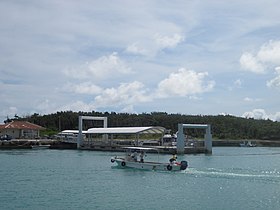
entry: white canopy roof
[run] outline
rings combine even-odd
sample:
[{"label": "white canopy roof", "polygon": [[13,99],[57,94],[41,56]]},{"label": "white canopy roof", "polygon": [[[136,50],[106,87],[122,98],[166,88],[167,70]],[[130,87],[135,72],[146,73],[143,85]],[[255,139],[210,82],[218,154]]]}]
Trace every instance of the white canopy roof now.
[{"label": "white canopy roof", "polygon": [[[60,134],[79,134],[79,130],[64,130],[59,133]],[[86,131],[82,131],[83,134],[86,134],[88,132]]]},{"label": "white canopy roof", "polygon": [[141,134],[161,134],[165,132],[165,128],[157,126],[155,127],[119,127],[101,128],[91,128],[87,130],[87,133],[92,134]]}]

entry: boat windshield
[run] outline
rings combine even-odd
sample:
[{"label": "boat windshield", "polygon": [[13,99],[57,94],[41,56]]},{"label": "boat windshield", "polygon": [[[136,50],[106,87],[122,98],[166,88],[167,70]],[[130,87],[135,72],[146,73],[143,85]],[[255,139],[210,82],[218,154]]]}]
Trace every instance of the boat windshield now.
[{"label": "boat windshield", "polygon": [[158,150],[154,148],[137,147],[124,147],[125,149],[132,150],[142,150],[146,151],[151,150]]}]

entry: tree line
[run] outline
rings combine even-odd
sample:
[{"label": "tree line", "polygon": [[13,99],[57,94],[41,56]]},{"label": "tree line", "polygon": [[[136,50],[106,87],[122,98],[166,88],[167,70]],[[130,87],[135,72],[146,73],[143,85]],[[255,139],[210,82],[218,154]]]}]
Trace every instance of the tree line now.
[{"label": "tree line", "polygon": [[[213,138],[220,139],[252,139],[275,140],[280,140],[280,122],[276,122],[269,120],[258,120],[250,118],[249,119],[228,115],[195,115],[173,114],[169,114],[165,112],[156,112],[137,114],[109,112],[98,112],[94,111],[90,112],[80,112],[64,111],[46,115],[42,115],[35,113],[32,115],[21,118],[17,116],[15,120],[25,120],[37,124],[46,128],[45,134],[53,134],[63,130],[71,129],[78,130],[78,116],[91,116],[108,117],[108,127],[122,127],[145,126],[162,126],[169,130],[172,135],[178,130],[178,123],[191,124],[210,124]],[[92,127],[103,127],[103,121],[84,121],[83,125],[85,130]],[[203,137],[205,131],[198,129],[186,129],[186,134],[193,137]]]}]

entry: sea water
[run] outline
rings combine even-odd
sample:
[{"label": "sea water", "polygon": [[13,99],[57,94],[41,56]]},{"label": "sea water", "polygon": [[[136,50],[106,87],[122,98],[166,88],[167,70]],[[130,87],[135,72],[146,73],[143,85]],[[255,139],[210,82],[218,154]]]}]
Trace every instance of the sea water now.
[{"label": "sea water", "polygon": [[[213,155],[187,155],[179,156],[178,160],[187,160],[190,166],[187,170],[179,172],[166,171],[162,172],[156,171],[146,171],[131,169],[123,169],[116,167],[110,161],[110,156],[122,155],[122,153],[101,152],[95,151],[61,150],[0,150],[0,209],[100,209],[104,210],[109,209],[169,209],[276,209],[280,209],[280,148],[263,148],[213,147]],[[170,155],[147,154],[149,159],[164,162],[169,161]]]}]

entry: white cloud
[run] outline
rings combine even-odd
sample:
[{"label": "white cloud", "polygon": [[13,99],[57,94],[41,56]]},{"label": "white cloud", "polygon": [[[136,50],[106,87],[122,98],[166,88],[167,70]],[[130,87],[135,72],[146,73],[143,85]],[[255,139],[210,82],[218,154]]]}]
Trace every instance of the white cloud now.
[{"label": "white cloud", "polygon": [[196,72],[192,70],[187,70],[183,68],[181,68],[175,73],[170,74],[168,78],[161,81],[158,85],[158,89],[156,95],[159,97],[163,97],[184,96],[198,94],[206,92],[211,91],[215,85],[215,81],[206,81],[205,79],[208,74],[207,72],[199,73]]},{"label": "white cloud", "polygon": [[241,116],[247,118],[262,119],[268,119],[268,115],[266,113],[264,109],[253,109],[255,110],[248,112],[246,112]]},{"label": "white cloud", "polygon": [[183,36],[179,34],[173,34],[173,36],[165,36],[158,34],[156,34],[155,37],[156,44],[161,48],[172,48],[177,46],[177,45],[185,40],[184,36]]},{"label": "white cloud", "polygon": [[236,88],[241,88],[242,84],[242,81],[239,79],[238,79],[233,82],[233,86],[229,86],[228,89],[229,91],[233,91],[235,87]]},{"label": "white cloud", "polygon": [[273,79],[267,82],[267,86],[269,87],[273,87],[280,90],[280,67],[276,67],[275,69],[277,76]]},{"label": "white cloud", "polygon": [[121,108],[120,112],[125,113],[135,113],[134,106],[130,104],[131,105],[128,105],[122,109]]},{"label": "white cloud", "polygon": [[96,108],[93,103],[86,103],[82,101],[78,100],[80,101],[76,101],[68,104],[59,108],[58,110],[66,111],[70,111],[69,110],[78,112],[79,111],[91,112],[91,111],[96,109]]},{"label": "white cloud", "polygon": [[280,41],[274,41],[270,40],[269,42],[265,43],[261,46],[259,51],[254,55],[251,53],[247,52],[243,53],[240,59],[240,63],[242,68],[249,71],[256,73],[265,73],[270,69],[267,69],[272,67],[270,66],[274,66],[280,65]]},{"label": "white cloud", "polygon": [[241,116],[245,118],[262,119],[269,119],[271,120],[280,122],[280,112],[276,112],[275,114],[267,114],[265,110],[263,109],[254,109],[254,110],[247,112],[246,112]]},{"label": "white cloud", "polygon": [[[279,108],[279,102],[269,94],[269,88],[263,88],[263,85],[254,85],[267,82],[267,86],[277,88],[279,83],[278,74],[255,77],[258,81],[246,80],[246,86],[233,79],[242,76],[236,74],[236,57],[240,58],[240,63],[247,70],[259,73],[273,73],[273,69],[279,65],[279,41],[265,41],[277,38],[280,32],[280,18],[279,7],[280,1],[275,0],[246,2],[238,0],[231,3],[219,1],[208,2],[194,1],[176,1],[176,5],[170,1],[125,1],[125,5],[118,2],[94,1],[94,7],[91,1],[59,1],[55,0],[43,1],[32,0],[24,2],[0,0],[0,67],[0,95],[2,100],[0,106],[3,118],[10,112],[9,107],[16,107],[19,114],[37,112],[41,110],[45,113],[60,111],[60,107],[65,109],[90,110],[98,105],[99,109],[116,106],[118,110],[135,111],[143,111],[165,110],[170,112],[215,114],[225,110],[230,113],[240,113],[243,107],[233,106],[240,95],[262,97],[262,105],[274,110]],[[211,98],[203,98],[208,108],[197,107],[197,101],[203,97],[202,93],[213,89],[215,83],[206,74],[215,75],[216,82],[223,80],[233,88],[243,87],[238,91],[232,91],[228,101],[219,107],[213,98],[219,101],[225,100],[226,89],[213,92]],[[175,72],[169,76],[164,76],[173,66],[186,66],[205,73]],[[132,94],[123,87],[115,84],[124,84],[128,86],[135,81],[141,81],[142,87],[130,87]],[[188,109],[167,97],[182,97],[181,101],[188,100],[189,104]],[[146,100],[152,100],[160,96],[165,98],[161,100],[155,100],[150,103],[145,103]],[[262,43],[258,49],[248,51],[258,43]],[[257,100],[248,98],[248,102]],[[61,69],[66,69],[63,76]],[[243,51],[244,55],[239,54]]]},{"label": "white cloud", "polygon": [[280,112],[277,112],[275,115],[275,121],[276,121],[280,122]]},{"label": "white cloud", "polygon": [[141,40],[129,45],[126,49],[126,52],[134,54],[137,54],[152,57],[157,55],[158,53],[167,48],[174,48],[178,45],[185,40],[184,36],[177,33],[175,33],[171,36],[163,35],[156,33],[153,38],[147,37],[144,39],[143,37]]},{"label": "white cloud", "polygon": [[90,95],[94,94],[98,94],[102,92],[102,88],[96,85],[91,83],[92,82],[83,82],[85,83],[75,84],[69,83],[67,84],[62,88],[64,91],[71,92],[79,94],[90,94]]},{"label": "white cloud", "polygon": [[234,82],[235,87],[236,87],[240,88],[242,84],[241,80],[239,79],[238,79],[235,81]]},{"label": "white cloud", "polygon": [[261,62],[266,63],[271,63],[275,65],[280,65],[280,41],[274,41],[270,40],[269,42],[264,44],[261,48],[257,54],[257,57]]},{"label": "white cloud", "polygon": [[140,46],[140,44],[136,42],[137,43],[134,43],[130,45],[126,48],[126,51],[133,54],[137,54],[146,55],[148,54],[147,50]]},{"label": "white cloud", "polygon": [[148,90],[143,83],[136,81],[129,83],[123,83],[116,87],[107,88],[103,89],[100,87],[95,85],[90,82],[86,82],[79,84],[72,84],[70,83],[65,86],[63,90],[72,92],[80,94],[86,94],[95,95],[94,100],[87,104],[83,103],[80,101],[70,104],[61,108],[64,110],[69,110],[67,109],[75,110],[79,107],[83,110],[89,110],[95,108],[103,108],[101,109],[112,107],[116,108],[124,112],[134,112],[134,106],[145,102],[152,101],[156,98],[162,97],[167,98],[177,96],[187,96],[191,100],[202,100],[194,94],[197,94],[209,91],[214,87],[215,83],[214,81],[206,81],[207,72],[201,73],[197,73],[191,70],[187,70],[182,68],[178,70],[178,72],[170,74],[168,78],[162,81],[158,84],[158,88],[153,90]]},{"label": "white cloud", "polygon": [[248,97],[245,97],[243,100],[246,102],[258,102],[262,100],[258,98],[256,98],[256,99]]},{"label": "white cloud", "polygon": [[245,54],[244,52],[240,59],[240,63],[242,68],[249,71],[260,74],[265,73],[265,68],[262,63],[258,60],[259,59],[255,57],[250,53],[246,52]]},{"label": "white cloud", "polygon": [[90,78],[95,79],[101,79],[114,76],[114,77],[118,77],[118,74],[127,74],[131,73],[131,69],[124,61],[119,58],[118,53],[115,52],[108,56],[103,56],[94,61],[88,62],[77,68],[69,68],[64,71],[65,74],[70,77],[84,79]]},{"label": "white cloud", "polygon": [[196,101],[201,100],[202,100],[202,97],[199,97],[195,95],[192,95],[188,97],[190,100],[198,100]]},{"label": "white cloud", "polygon": [[36,109],[40,111],[40,112],[47,113],[50,111],[54,111],[51,109],[55,108],[52,106],[55,105],[51,103],[49,99],[43,99],[45,100],[41,100],[36,103]]},{"label": "white cloud", "polygon": [[230,116],[234,116],[235,115],[228,113],[222,112],[217,115],[225,116],[230,115]]},{"label": "white cloud", "polygon": [[94,100],[94,104],[98,107],[103,107],[120,106],[124,106],[136,104],[142,102],[150,101],[151,97],[147,94],[147,91],[142,83],[135,81],[131,83],[125,83],[121,84],[118,88],[109,88],[104,90],[101,95],[96,96]]},{"label": "white cloud", "polygon": [[[33,110],[32,110],[28,113],[37,113],[44,114],[53,113],[59,111],[63,111],[67,109],[61,109],[62,106],[66,106],[65,104],[69,103],[67,99],[67,102],[61,95],[57,96],[55,93],[56,98],[43,98],[35,100],[34,103]],[[62,103],[61,104],[61,99],[64,102]],[[63,104],[65,105],[60,105]]]},{"label": "white cloud", "polygon": [[247,97],[246,96],[243,100],[247,102],[252,102],[254,100],[251,98]]},{"label": "white cloud", "polygon": [[[16,114],[20,114],[18,113],[18,109],[17,107],[13,107],[11,106],[4,110],[1,110],[0,114],[0,118],[3,119],[4,122],[4,119],[7,119],[7,117],[9,118],[13,118]],[[0,122],[0,124],[4,123],[2,122]]]},{"label": "white cloud", "polygon": [[276,77],[266,82],[267,87],[272,87],[280,90],[280,41],[274,41],[270,40],[269,42],[265,43],[261,46],[259,51],[254,55],[250,53],[247,52],[242,55],[240,59],[240,63],[242,68],[249,71],[256,73],[262,74],[272,70],[273,68],[275,69]]}]

